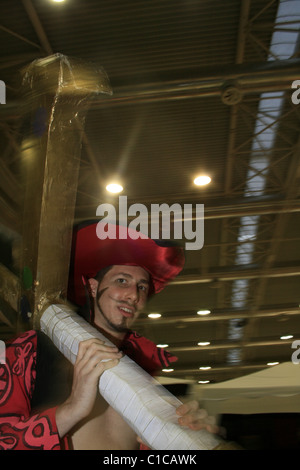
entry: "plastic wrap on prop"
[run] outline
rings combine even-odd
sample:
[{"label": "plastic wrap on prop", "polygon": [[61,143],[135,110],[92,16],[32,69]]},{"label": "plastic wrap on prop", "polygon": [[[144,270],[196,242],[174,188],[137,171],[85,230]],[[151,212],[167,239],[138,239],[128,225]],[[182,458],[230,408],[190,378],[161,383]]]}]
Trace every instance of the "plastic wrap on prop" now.
[{"label": "plastic wrap on prop", "polygon": [[[25,134],[25,147],[32,146],[42,138],[47,141],[56,152],[61,153],[60,147],[64,146],[64,151],[70,155],[70,162],[74,162],[74,158],[80,157],[81,141],[82,134],[78,131],[83,130],[87,111],[93,101],[99,96],[112,95],[112,91],[107,74],[101,66],[71,57],[67,57],[58,53],[44,58],[36,59],[23,69],[22,90],[26,112],[30,114],[30,127]],[[43,149],[43,154],[49,151]]]},{"label": "plastic wrap on prop", "polygon": [[42,95],[58,95],[62,94],[75,97],[76,94],[85,97],[90,94],[97,94],[102,93],[111,95],[112,91],[107,74],[103,68],[93,63],[87,62],[77,58],[69,57],[59,53],[46,57],[35,60],[23,69],[23,84],[24,91],[31,94],[33,98]]},{"label": "plastic wrap on prop", "polygon": [[[212,450],[218,447],[222,441],[216,436],[204,430],[194,431],[184,428],[178,424],[178,417],[175,410],[182,403],[126,355],[124,356],[116,367],[105,371],[102,375],[99,382],[99,392],[103,397],[124,419],[149,448],[156,450]],[[104,336],[73,311],[70,307],[63,305],[51,305],[44,312],[41,318],[41,329],[53,342],[66,358],[74,364],[80,342],[94,337],[104,340],[107,344],[112,345]]]},{"label": "plastic wrap on prop", "polygon": [[108,78],[103,68],[96,64],[58,54],[35,60],[23,69],[22,91],[24,112],[22,130],[21,156],[24,186],[23,233],[22,267],[30,271],[34,284],[26,286],[26,294],[30,303],[34,322],[39,319],[37,312],[41,312],[46,301],[54,302],[67,288],[69,257],[69,248],[71,243],[81,156],[81,147],[85,138],[84,129],[86,117],[91,104],[97,100],[109,99],[112,93]]}]

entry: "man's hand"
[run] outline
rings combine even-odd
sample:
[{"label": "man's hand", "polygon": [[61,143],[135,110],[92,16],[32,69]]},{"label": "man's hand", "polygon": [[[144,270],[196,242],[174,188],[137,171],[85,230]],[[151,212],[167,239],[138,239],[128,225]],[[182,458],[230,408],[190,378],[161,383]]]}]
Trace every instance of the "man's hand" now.
[{"label": "man's hand", "polygon": [[197,401],[191,401],[181,405],[176,409],[176,413],[180,416],[178,419],[179,425],[186,426],[195,431],[205,429],[209,432],[214,433],[218,433],[219,429],[215,422],[215,418],[208,415],[205,409],[199,409],[199,405]]},{"label": "man's hand", "polygon": [[74,368],[73,382],[71,394],[65,402],[57,408],[56,415],[56,422],[59,433],[61,437],[67,433],[70,429],[82,419],[88,416],[92,409],[97,395],[99,379],[104,371],[117,365],[122,356],[117,347],[107,346],[105,342],[95,338],[83,341],[79,345],[78,353]]},{"label": "man's hand", "polygon": [[[197,401],[191,401],[186,403],[179,406],[176,410],[176,414],[179,415],[178,422],[181,426],[185,426],[191,429],[196,431],[200,430],[205,429],[209,432],[214,433],[218,433],[220,429],[215,423],[215,418],[209,416],[205,409],[199,409],[199,405]],[[144,449],[146,446],[140,437],[136,437],[138,442]]]}]

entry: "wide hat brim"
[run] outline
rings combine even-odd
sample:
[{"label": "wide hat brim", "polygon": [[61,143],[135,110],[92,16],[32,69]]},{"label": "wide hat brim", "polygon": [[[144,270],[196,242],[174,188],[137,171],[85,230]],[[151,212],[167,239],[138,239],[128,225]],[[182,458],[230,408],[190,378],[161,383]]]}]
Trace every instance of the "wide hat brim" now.
[{"label": "wide hat brim", "polygon": [[[78,227],[74,232],[71,261],[68,298],[78,306],[84,306],[86,299],[86,292],[85,283],[87,279],[92,278],[102,269],[112,265],[135,265],[144,268],[151,275],[154,293],[158,293],[173,279],[180,273],[184,265],[184,253],[182,248],[169,243],[159,241],[146,237],[141,238],[139,233],[127,227],[109,224],[101,222],[97,222]],[[109,233],[106,239],[101,239],[96,235],[100,233]]]}]

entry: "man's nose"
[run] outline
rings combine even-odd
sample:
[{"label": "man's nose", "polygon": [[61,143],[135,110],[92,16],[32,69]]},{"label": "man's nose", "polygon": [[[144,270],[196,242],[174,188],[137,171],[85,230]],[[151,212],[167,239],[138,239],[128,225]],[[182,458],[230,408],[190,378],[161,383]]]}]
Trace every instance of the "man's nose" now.
[{"label": "man's nose", "polygon": [[126,295],[127,299],[134,303],[137,303],[139,299],[139,289],[137,285],[131,285],[127,290]]}]

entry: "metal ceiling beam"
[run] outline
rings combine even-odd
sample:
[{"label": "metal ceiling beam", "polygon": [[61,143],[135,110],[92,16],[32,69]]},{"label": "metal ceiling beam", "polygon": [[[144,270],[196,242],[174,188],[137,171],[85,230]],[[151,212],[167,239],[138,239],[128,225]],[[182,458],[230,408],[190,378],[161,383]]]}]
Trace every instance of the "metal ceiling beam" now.
[{"label": "metal ceiling beam", "polygon": [[[187,377],[193,375],[197,378],[199,378],[204,375],[205,377],[209,378],[213,375],[215,379],[217,375],[221,376],[223,372],[228,374],[226,375],[238,375],[240,376],[244,373],[249,373],[268,368],[269,367],[266,363],[249,363],[230,365],[212,365],[210,370],[200,370],[196,367],[188,366],[185,368],[176,368],[173,374],[169,373],[168,376],[171,377],[181,376],[183,375]],[[224,378],[221,379],[224,380]]]},{"label": "metal ceiling beam", "polygon": [[[225,181],[224,190],[225,194],[229,193],[231,189],[232,179],[232,173],[234,161],[234,152],[236,136],[237,118],[238,110],[238,106],[232,106],[230,116],[228,138],[227,155],[225,173]],[[248,23],[249,17],[250,6],[251,0],[246,0],[241,3],[241,7],[239,27],[236,56],[236,64],[241,64],[243,63],[246,40],[247,35],[246,32],[246,28]]]},{"label": "metal ceiling beam", "polygon": [[[300,143],[300,139],[298,139],[291,158],[285,183],[286,190],[285,195],[285,201],[283,201],[283,210],[278,213],[273,227],[272,234],[268,247],[267,256],[265,256],[265,260],[261,267],[263,272],[268,271],[274,263],[280,246],[280,239],[286,231],[291,215],[289,212],[284,210],[284,205],[285,203],[287,208],[290,200],[296,200],[299,193],[299,165]],[[264,295],[267,283],[267,278],[262,278],[258,284],[253,294],[251,305],[251,310],[255,311],[260,305]],[[254,333],[256,324],[255,317],[251,317],[251,321],[246,326],[244,333],[244,339],[247,344],[248,338],[252,337]]]},{"label": "metal ceiling beam", "polygon": [[36,43],[17,33],[2,25],[0,25],[0,30],[1,30],[9,34],[34,47],[38,49],[40,49],[40,45]]},{"label": "metal ceiling beam", "polygon": [[216,280],[221,281],[233,281],[239,279],[253,279],[287,277],[300,276],[300,266],[271,267],[268,269],[263,270],[259,267],[251,268],[252,267],[240,269],[235,266],[231,267],[227,267],[223,269],[216,268],[215,270],[211,270],[204,275],[188,274],[179,276],[169,284],[171,286],[193,284],[204,283],[209,283]]},{"label": "metal ceiling beam", "polygon": [[231,341],[223,342],[211,342],[211,344],[206,346],[202,346],[176,345],[168,346],[168,351],[173,352],[171,353],[178,352],[183,352],[202,351],[222,349],[245,348],[267,347],[274,346],[285,346],[291,342],[291,340],[269,339],[270,340],[264,339],[259,340],[254,340],[250,342],[229,342]]},{"label": "metal ceiling beam", "polygon": [[3,70],[8,69],[14,66],[19,66],[32,61],[32,60],[36,59],[37,55],[40,55],[35,52],[28,52],[30,53],[25,53],[14,55],[9,55],[9,57],[2,58],[0,62],[0,70]]},{"label": "metal ceiling beam", "polygon": [[[295,199],[287,200],[282,199],[280,195],[276,195],[273,197],[243,198],[237,199],[215,199],[215,202],[209,200],[205,201],[200,201],[201,203],[205,202],[204,207],[204,221],[208,220],[232,218],[238,218],[244,216],[259,215],[296,213],[300,212],[300,199]],[[144,204],[148,211],[150,224],[151,204],[160,204],[164,201],[170,205],[170,210],[172,204],[178,201],[178,195],[171,198],[166,198],[162,195],[153,197],[150,204],[148,199],[139,199],[139,204]],[[79,221],[93,217],[88,211],[91,209],[95,210],[95,205],[82,205],[77,208],[76,220]],[[187,197],[180,197],[180,204],[189,203],[191,204],[195,201],[193,196]],[[128,207],[136,201],[128,199]],[[128,222],[136,216],[128,216]],[[194,215],[191,217],[195,217],[195,206],[193,209]],[[171,214],[171,223],[172,221],[172,212]]]},{"label": "metal ceiling beam", "polygon": [[[232,187],[233,174],[234,164],[236,156],[235,152],[237,132],[239,104],[231,106],[230,117],[228,128],[228,139],[224,177],[224,194],[225,196],[230,194]],[[237,43],[236,58],[235,60],[236,64],[242,64],[244,60],[247,32],[247,27],[249,20],[249,16],[251,0],[246,0],[240,3],[240,14],[238,36]],[[227,248],[226,243],[229,237],[228,228],[228,219],[223,218],[221,225],[220,235],[222,243],[219,250],[219,255],[220,265],[226,265]],[[222,288],[217,290],[216,301],[218,306],[224,305],[225,289],[223,284]],[[206,217],[210,215],[206,210]]]},{"label": "metal ceiling beam", "polygon": [[46,54],[50,55],[53,54],[53,51],[46,34],[34,7],[31,1],[32,0],[22,0],[22,2],[27,13],[29,17],[37,35]]},{"label": "metal ceiling beam", "polygon": [[134,86],[114,86],[114,96],[108,100],[101,102],[94,103],[94,108],[109,107],[116,105],[122,105],[181,99],[219,96],[221,98],[229,86],[235,88],[237,92],[241,93],[241,96],[254,93],[259,94],[264,92],[290,90],[293,81],[299,79],[299,75],[300,59],[291,59],[287,60],[266,62],[255,64],[240,64],[220,67],[220,66],[196,70],[186,71],[186,75],[172,80],[169,79],[170,74],[165,76],[162,74],[159,78],[159,82],[155,82],[139,84],[134,84]]},{"label": "metal ceiling beam", "polygon": [[[274,306],[274,308],[262,309],[251,312],[250,310],[239,310],[237,311],[225,309],[219,309],[213,310],[211,314],[207,315],[191,315],[190,312],[180,312],[180,315],[170,312],[163,312],[162,315],[157,322],[154,322],[150,325],[154,328],[158,327],[159,329],[162,325],[169,324],[183,324],[201,322],[216,322],[226,321],[232,319],[264,318],[285,317],[296,315],[300,315],[300,307],[296,306],[278,307]],[[143,319],[139,319],[136,324],[142,326],[149,323],[148,317]]]},{"label": "metal ceiling beam", "polygon": [[205,217],[204,215],[205,220],[211,219],[215,219],[233,217],[239,217],[255,215],[263,215],[277,213],[275,214],[283,213],[283,214],[300,212],[300,201],[296,199],[294,201],[293,199],[286,201],[275,201],[263,202],[265,201],[257,202],[249,202],[244,199],[245,202],[238,203],[238,204],[215,207],[212,207],[205,205],[204,211]]}]

